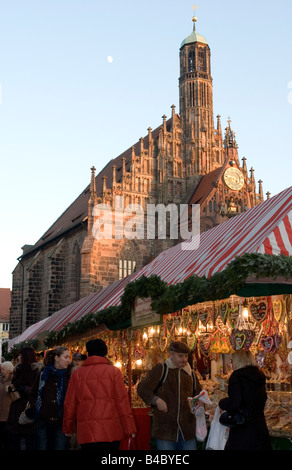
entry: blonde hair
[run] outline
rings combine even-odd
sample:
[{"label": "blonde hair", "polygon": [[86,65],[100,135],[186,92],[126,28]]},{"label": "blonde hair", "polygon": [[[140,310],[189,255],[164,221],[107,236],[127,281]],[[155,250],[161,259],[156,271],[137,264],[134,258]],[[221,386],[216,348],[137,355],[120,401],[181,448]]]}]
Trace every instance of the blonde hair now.
[{"label": "blonde hair", "polygon": [[243,350],[235,351],[232,355],[233,369],[236,370],[244,367],[251,366],[257,366],[257,364],[253,356],[250,351],[246,351],[245,349],[241,349]]},{"label": "blonde hair", "polygon": [[14,368],[13,364],[11,363],[13,362],[7,361],[3,362],[1,365],[1,369],[5,369],[10,371],[8,372],[13,372]]}]

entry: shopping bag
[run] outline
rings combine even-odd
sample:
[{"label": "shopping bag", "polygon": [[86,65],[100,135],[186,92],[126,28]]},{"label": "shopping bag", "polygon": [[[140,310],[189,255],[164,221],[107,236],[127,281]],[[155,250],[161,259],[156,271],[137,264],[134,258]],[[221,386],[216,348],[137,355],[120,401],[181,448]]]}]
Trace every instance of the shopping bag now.
[{"label": "shopping bag", "polygon": [[219,422],[220,414],[220,408],[217,406],[213,420],[212,420],[209,434],[206,445],[206,450],[224,450],[228,438],[229,432],[229,428],[223,425]]},{"label": "shopping bag", "polygon": [[207,434],[207,427],[206,423],[205,410],[203,405],[199,405],[196,410],[195,412],[196,420],[196,437],[197,441],[202,442],[204,442],[206,438]]}]

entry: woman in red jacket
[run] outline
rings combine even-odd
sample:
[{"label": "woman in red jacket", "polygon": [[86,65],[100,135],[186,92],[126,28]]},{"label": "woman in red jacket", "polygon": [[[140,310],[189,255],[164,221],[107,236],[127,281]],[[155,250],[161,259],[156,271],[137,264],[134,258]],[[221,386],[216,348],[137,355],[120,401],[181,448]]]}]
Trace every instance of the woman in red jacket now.
[{"label": "woman in red jacket", "polygon": [[99,339],[86,342],[88,357],[80,368],[72,373],[66,395],[64,406],[63,433],[70,436],[75,432],[75,426],[77,422],[77,440],[83,450],[118,451],[121,439],[136,433],[136,427],[128,399],[127,393],[120,370],[112,365],[106,357],[107,347],[104,341]]}]

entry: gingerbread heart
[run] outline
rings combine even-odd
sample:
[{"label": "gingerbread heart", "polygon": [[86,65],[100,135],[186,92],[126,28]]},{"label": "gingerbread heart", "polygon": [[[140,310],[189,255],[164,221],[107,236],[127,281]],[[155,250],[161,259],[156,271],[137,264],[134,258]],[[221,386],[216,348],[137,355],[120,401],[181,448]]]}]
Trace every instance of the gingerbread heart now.
[{"label": "gingerbread heart", "polygon": [[228,312],[228,303],[226,302],[227,303],[222,302],[220,306],[220,315],[223,322],[224,324],[226,321],[226,320]]},{"label": "gingerbread heart", "polygon": [[244,345],[245,350],[248,351],[252,345],[253,342],[255,337],[255,333],[253,331],[249,330],[244,330],[245,335],[246,337]]},{"label": "gingerbread heart", "polygon": [[233,331],[229,337],[229,341],[233,350],[237,349],[236,348],[235,337],[235,335]]},{"label": "gingerbread heart", "polygon": [[159,341],[160,349],[163,353],[165,351],[167,344],[167,337],[164,335],[159,338]]},{"label": "gingerbread heart", "polygon": [[197,327],[198,323],[198,321],[199,317],[198,312],[191,312],[190,315],[191,324],[192,326],[192,330],[195,331]]},{"label": "gingerbread heart", "polygon": [[182,318],[181,316],[177,316],[175,317],[174,318],[174,323],[176,330],[179,330],[181,328],[182,322]]},{"label": "gingerbread heart", "polygon": [[184,327],[187,328],[189,320],[189,312],[184,310],[182,314],[182,322]]},{"label": "gingerbread heart", "polygon": [[282,341],[282,336],[277,333],[276,333],[273,338],[274,338],[274,344],[276,349],[279,349],[280,346]]},{"label": "gingerbread heart", "polygon": [[169,333],[171,333],[173,326],[174,322],[173,318],[167,318],[166,321],[166,327]]},{"label": "gingerbread heart", "polygon": [[237,306],[238,307],[229,308],[228,315],[228,320],[231,327],[232,328],[234,328],[236,326],[238,318],[239,312],[239,307]]},{"label": "gingerbread heart", "polygon": [[200,350],[204,355],[208,356],[209,354],[209,348],[211,341],[211,337],[209,334],[205,334],[207,335],[202,336],[199,343]]},{"label": "gingerbread heart", "polygon": [[270,352],[272,349],[274,345],[274,338],[270,336],[266,336],[261,339],[261,345],[266,352]]},{"label": "gingerbread heart", "polygon": [[199,316],[200,320],[204,327],[205,326],[206,326],[208,322],[209,317],[209,313],[211,312],[207,311],[209,310],[199,311]]},{"label": "gingerbread heart", "polygon": [[285,362],[288,356],[288,350],[283,347],[283,345],[281,345],[278,350],[278,354],[282,362]]},{"label": "gingerbread heart", "polygon": [[282,313],[282,304],[281,300],[277,300],[273,302],[273,310],[274,316],[278,323],[279,322],[280,322],[281,317]]},{"label": "gingerbread heart", "polygon": [[235,348],[236,350],[240,350],[242,349],[246,339],[246,337],[244,333],[238,333],[236,334],[235,335]]},{"label": "gingerbread heart", "polygon": [[196,336],[194,334],[190,334],[187,338],[187,344],[191,351],[192,350],[195,348],[196,342]]},{"label": "gingerbread heart", "polygon": [[267,314],[267,306],[265,302],[261,302],[257,304],[254,303],[250,305],[250,310],[251,314],[255,320],[257,322],[261,323],[265,318]]}]

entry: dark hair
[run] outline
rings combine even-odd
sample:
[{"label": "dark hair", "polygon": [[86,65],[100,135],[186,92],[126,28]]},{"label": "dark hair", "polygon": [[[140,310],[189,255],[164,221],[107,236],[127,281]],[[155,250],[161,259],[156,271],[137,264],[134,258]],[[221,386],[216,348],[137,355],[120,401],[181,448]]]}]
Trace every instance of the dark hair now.
[{"label": "dark hair", "polygon": [[86,347],[88,354],[88,356],[93,356],[93,355],[105,357],[107,353],[107,347],[105,342],[101,339],[93,339],[95,340],[91,340],[86,343]]},{"label": "dark hair", "polygon": [[30,347],[24,347],[19,351],[19,355],[21,355],[22,359],[22,364],[24,367],[29,366],[31,366],[32,363],[37,362],[37,361],[34,349]]},{"label": "dark hair", "polygon": [[45,368],[48,364],[50,364],[54,365],[55,358],[56,356],[60,357],[65,351],[69,350],[69,348],[62,346],[57,346],[57,347],[51,350],[47,351],[47,352],[44,359],[44,364]]}]

